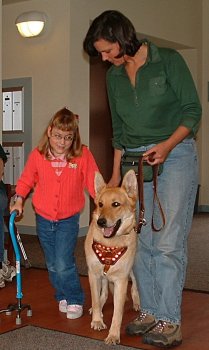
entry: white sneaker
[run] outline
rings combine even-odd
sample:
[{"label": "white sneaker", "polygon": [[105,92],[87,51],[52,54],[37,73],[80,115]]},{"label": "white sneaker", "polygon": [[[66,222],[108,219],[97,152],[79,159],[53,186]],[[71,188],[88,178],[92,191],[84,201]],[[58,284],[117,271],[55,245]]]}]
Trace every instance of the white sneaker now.
[{"label": "white sneaker", "polygon": [[16,270],[14,266],[10,265],[10,263],[8,260],[6,263],[2,262],[2,270],[1,268],[0,272],[2,275],[5,281],[10,282],[12,282],[12,278],[16,276]]},{"label": "white sneaker", "polygon": [[60,301],[59,302],[59,310],[60,312],[67,313],[67,301],[66,300],[62,300]]},{"label": "white sneaker", "polygon": [[68,305],[67,308],[67,318],[70,319],[76,319],[82,316],[83,314],[83,306],[81,305]]}]

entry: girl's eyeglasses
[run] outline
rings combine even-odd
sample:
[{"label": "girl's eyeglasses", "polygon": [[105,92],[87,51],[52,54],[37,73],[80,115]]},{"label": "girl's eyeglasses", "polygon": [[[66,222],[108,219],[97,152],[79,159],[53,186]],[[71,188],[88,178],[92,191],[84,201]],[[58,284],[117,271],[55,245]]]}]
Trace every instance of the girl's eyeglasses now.
[{"label": "girl's eyeglasses", "polygon": [[63,138],[65,142],[72,142],[74,137],[72,136],[74,135],[69,135],[63,136],[57,133],[53,134],[51,134],[51,138],[52,136],[55,140],[60,141],[61,141]]}]

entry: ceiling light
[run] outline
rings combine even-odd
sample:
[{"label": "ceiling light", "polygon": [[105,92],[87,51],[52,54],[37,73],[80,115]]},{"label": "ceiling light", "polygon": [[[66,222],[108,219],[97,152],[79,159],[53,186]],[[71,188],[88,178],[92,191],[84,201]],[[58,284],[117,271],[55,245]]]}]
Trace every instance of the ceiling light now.
[{"label": "ceiling light", "polygon": [[44,27],[46,20],[46,16],[44,13],[36,11],[32,11],[30,12],[26,12],[17,17],[15,23],[17,26],[19,33],[24,37],[31,37],[38,36],[42,31]]}]

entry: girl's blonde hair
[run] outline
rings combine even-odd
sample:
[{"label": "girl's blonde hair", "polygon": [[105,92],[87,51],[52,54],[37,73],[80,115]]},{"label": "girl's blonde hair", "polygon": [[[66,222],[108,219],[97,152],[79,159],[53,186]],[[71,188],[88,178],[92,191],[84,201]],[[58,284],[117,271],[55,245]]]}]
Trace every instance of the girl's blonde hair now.
[{"label": "girl's blonde hair", "polygon": [[47,159],[50,159],[50,146],[48,134],[48,130],[49,126],[51,129],[51,131],[54,127],[60,130],[65,131],[69,131],[73,132],[73,140],[69,147],[66,157],[66,158],[68,162],[71,158],[81,156],[82,152],[82,147],[79,130],[78,123],[78,115],[75,114],[68,109],[66,108],[62,108],[61,110],[57,111],[50,121],[41,138],[38,145],[38,149],[41,154],[44,154]]}]

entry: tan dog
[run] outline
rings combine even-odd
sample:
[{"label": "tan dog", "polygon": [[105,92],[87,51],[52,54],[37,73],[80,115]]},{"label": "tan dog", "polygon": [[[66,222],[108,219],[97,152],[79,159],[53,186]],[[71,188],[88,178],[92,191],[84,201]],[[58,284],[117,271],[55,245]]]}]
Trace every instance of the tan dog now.
[{"label": "tan dog", "polygon": [[139,295],[136,286],[136,282],[132,270],[136,248],[137,238],[135,228],[135,212],[137,196],[137,180],[134,171],[130,170],[124,177],[121,187],[112,188],[107,186],[102,177],[98,172],[95,177],[95,190],[96,194],[95,203],[96,207],[93,216],[85,242],[85,251],[88,268],[89,279],[92,299],[92,309],[91,307],[92,317],[91,328],[98,330],[106,329],[107,328],[103,320],[102,310],[108,295],[108,284],[113,284],[114,304],[114,309],[111,326],[107,337],[104,341],[108,344],[113,344],[120,343],[120,331],[123,313],[124,305],[126,298],[128,281],[130,276],[132,280],[132,284],[131,293],[133,301],[133,306],[135,310],[139,310]]}]

